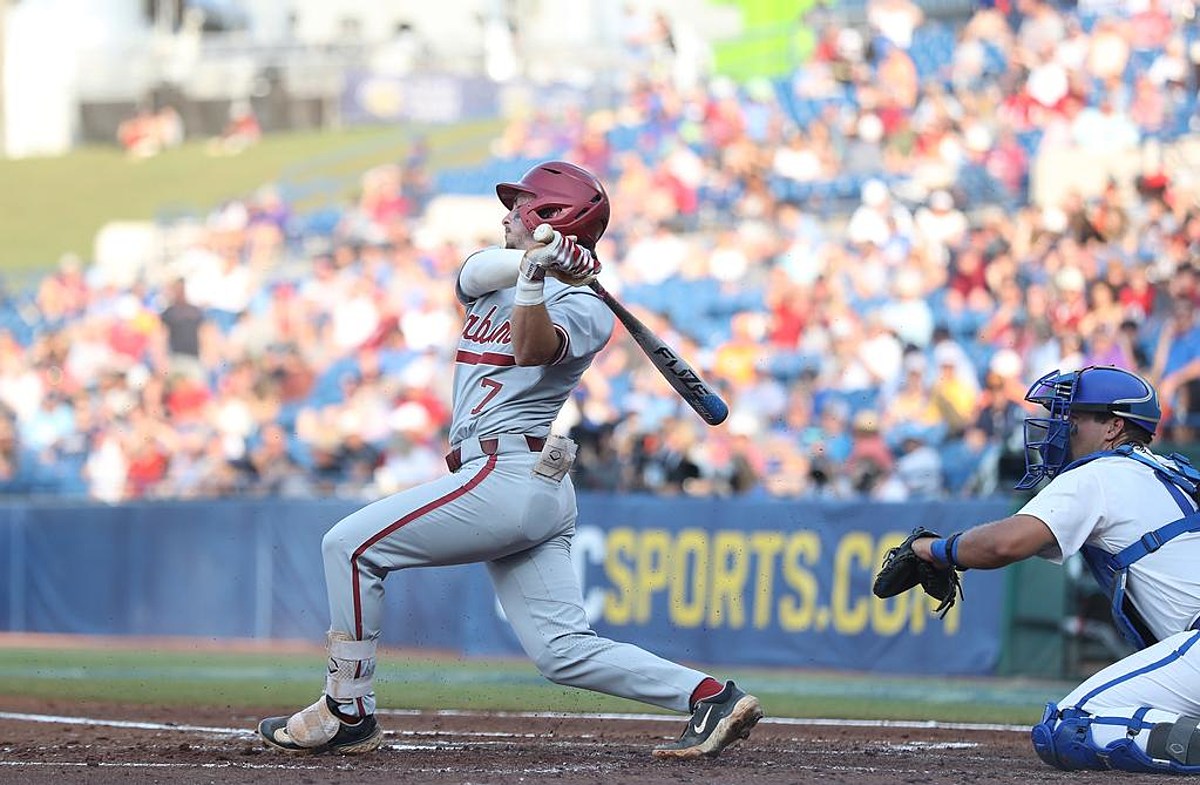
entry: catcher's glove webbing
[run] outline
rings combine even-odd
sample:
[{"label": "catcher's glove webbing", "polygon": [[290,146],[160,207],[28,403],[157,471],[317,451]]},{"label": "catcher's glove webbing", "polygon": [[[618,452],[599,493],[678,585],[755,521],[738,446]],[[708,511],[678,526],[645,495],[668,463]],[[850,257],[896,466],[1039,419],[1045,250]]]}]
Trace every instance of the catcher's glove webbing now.
[{"label": "catcher's glove webbing", "polygon": [[929,595],[940,601],[940,605],[933,611],[943,618],[959,597],[963,596],[959,577],[954,567],[950,565],[940,567],[917,556],[912,547],[913,542],[922,538],[940,538],[939,534],[918,526],[902,543],[888,551],[873,583],[873,593],[880,598],[894,597],[918,585]]}]

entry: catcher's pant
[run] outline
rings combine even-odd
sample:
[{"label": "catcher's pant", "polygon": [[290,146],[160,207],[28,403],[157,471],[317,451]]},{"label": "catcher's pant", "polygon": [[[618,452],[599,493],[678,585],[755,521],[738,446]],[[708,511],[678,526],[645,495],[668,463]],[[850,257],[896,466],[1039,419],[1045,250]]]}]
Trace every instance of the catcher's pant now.
[{"label": "catcher's pant", "polygon": [[[1083,709],[1090,717],[1108,720],[1090,724],[1091,741],[1100,749],[1129,735],[1130,726],[1110,720],[1131,720],[1140,709],[1147,706],[1152,710],[1142,717],[1148,723],[1173,722],[1180,716],[1200,717],[1200,632],[1189,630],[1172,636],[1126,657],[1091,676],[1060,701],[1057,706],[1062,709]],[[1134,736],[1134,742],[1144,753],[1149,734],[1144,732]]]},{"label": "catcher's pant", "polygon": [[[356,641],[378,638],[386,573],[409,567],[486,562],[500,603],[521,644],[543,675],[555,682],[637,700],[686,713],[691,692],[707,675],[663,659],[634,646],[599,637],[590,628],[569,550],[577,515],[575,492],[569,476],[560,483],[531,475],[538,454],[530,452],[522,437],[518,448],[484,456],[474,440],[462,445],[462,467],[452,474],[372,503],[341,520],[324,536],[323,549],[332,631],[349,633]],[[374,704],[373,693],[358,705],[361,712],[371,713]]]}]

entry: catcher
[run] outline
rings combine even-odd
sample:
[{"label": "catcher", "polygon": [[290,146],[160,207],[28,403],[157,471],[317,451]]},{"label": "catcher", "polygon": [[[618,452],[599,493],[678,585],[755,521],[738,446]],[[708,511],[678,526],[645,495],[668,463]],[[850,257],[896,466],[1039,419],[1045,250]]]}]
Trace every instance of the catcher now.
[{"label": "catcher", "polygon": [[1025,421],[1026,475],[1015,487],[1024,490],[1050,480],[1017,514],[945,538],[921,528],[888,554],[873,586],[877,596],[889,597],[919,585],[940,601],[943,614],[961,594],[958,571],[997,568],[1037,555],[1059,563],[1078,551],[1111,599],[1112,616],[1119,630],[1138,651],[1093,675],[1057,703],[1048,704],[1041,722],[1032,729],[1032,743],[1041,760],[1060,769],[1111,769],[1152,773],[1200,773],[1200,645],[1200,514],[1197,501],[1200,473],[1180,455],[1160,456],[1148,449],[1162,415],[1156,391],[1145,379],[1120,368],[1089,366],[1078,371],[1049,373],[1032,385],[1025,399],[1046,408],[1048,416]]}]

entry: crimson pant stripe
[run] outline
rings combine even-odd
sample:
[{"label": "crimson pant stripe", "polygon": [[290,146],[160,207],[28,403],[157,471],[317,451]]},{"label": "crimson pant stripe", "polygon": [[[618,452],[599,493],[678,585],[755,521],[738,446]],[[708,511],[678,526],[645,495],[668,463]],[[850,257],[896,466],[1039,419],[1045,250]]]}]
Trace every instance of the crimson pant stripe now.
[{"label": "crimson pant stripe", "polygon": [[355,627],[355,637],[359,640],[363,640],[360,584],[358,559],[370,548],[384,538],[416,519],[451,502],[472,490],[490,474],[494,467],[497,459],[497,455],[491,455],[482,469],[469,481],[455,490],[428,503],[404,516],[377,533],[356,549],[351,558]]}]

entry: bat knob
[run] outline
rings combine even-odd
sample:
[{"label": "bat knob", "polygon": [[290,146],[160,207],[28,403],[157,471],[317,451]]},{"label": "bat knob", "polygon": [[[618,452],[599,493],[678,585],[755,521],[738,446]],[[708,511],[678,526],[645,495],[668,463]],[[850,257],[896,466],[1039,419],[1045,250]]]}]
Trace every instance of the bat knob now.
[{"label": "bat knob", "polygon": [[541,223],[534,229],[532,237],[535,242],[546,244],[551,242],[554,237],[554,229],[549,223]]},{"label": "bat knob", "polygon": [[727,404],[716,394],[710,393],[701,397],[702,404],[706,411],[707,416],[704,419],[711,425],[718,425],[725,421],[728,416],[729,412]]}]

